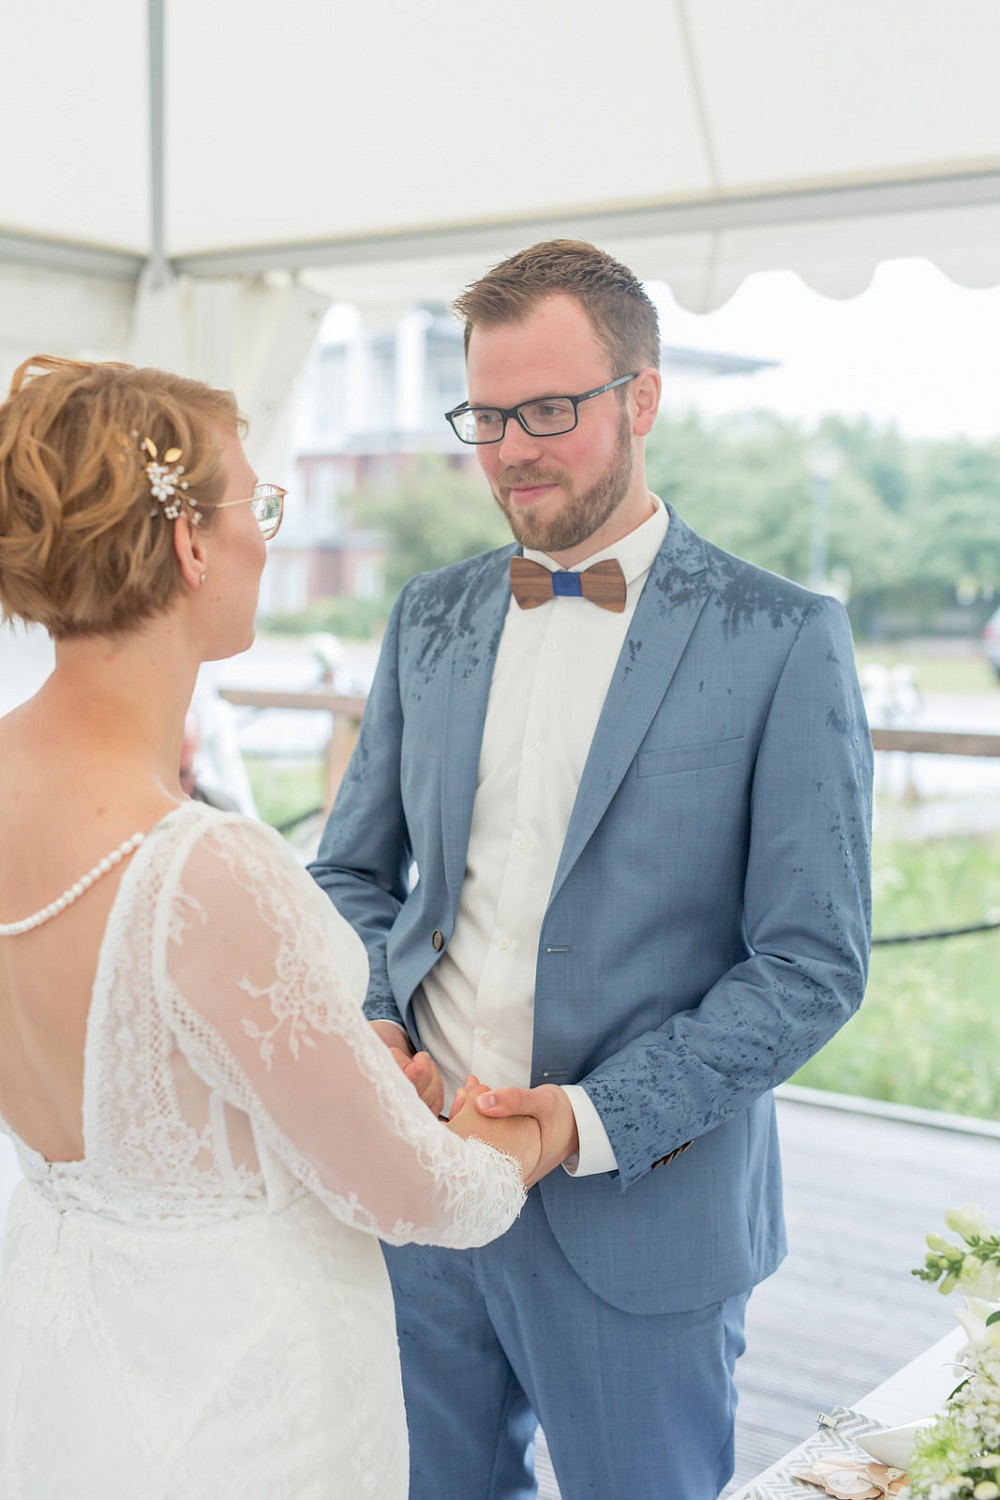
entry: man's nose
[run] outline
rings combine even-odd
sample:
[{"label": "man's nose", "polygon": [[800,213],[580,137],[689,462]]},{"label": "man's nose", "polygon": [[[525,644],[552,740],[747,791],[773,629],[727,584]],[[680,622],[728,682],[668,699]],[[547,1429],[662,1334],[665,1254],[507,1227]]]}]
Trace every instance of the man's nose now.
[{"label": "man's nose", "polygon": [[500,462],[506,465],[513,465],[534,460],[541,456],[541,442],[538,438],[527,433],[515,417],[511,416],[507,420],[504,435],[496,450]]}]

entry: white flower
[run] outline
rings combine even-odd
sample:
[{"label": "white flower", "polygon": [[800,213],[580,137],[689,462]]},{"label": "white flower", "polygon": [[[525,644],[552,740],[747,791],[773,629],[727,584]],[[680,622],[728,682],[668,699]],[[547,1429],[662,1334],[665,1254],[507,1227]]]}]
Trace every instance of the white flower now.
[{"label": "white flower", "polygon": [[1000,1500],[1000,1239],[976,1204],[966,1204],[946,1214],[948,1226],[965,1241],[965,1248],[953,1246],[936,1235],[928,1236],[929,1255],[917,1275],[930,1282],[939,1282],[939,1290],[946,1293],[960,1284],[966,1306],[956,1315],[969,1340],[960,1355],[962,1380],[933,1425],[918,1435],[910,1464],[909,1493],[916,1500]]},{"label": "white flower", "polygon": [[996,1309],[994,1305],[977,1297],[965,1295],[966,1309],[957,1311],[956,1316],[966,1333],[970,1347],[975,1348],[986,1347],[1000,1349],[1000,1320],[988,1325],[987,1320]]},{"label": "white flower", "polygon": [[964,1293],[994,1302],[1000,1302],[1000,1265],[982,1262],[977,1256],[970,1254],[965,1256],[959,1275],[959,1282]]},{"label": "white flower", "polygon": [[974,1238],[981,1239],[992,1239],[994,1233],[980,1207],[972,1203],[967,1203],[958,1208],[953,1208],[946,1213],[945,1220],[949,1227],[964,1238],[967,1242]]}]

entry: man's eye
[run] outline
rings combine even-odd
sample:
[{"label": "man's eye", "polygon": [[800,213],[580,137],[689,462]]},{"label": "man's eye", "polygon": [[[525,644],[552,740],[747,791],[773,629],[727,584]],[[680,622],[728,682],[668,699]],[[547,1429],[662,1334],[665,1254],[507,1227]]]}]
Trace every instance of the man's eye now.
[{"label": "man's eye", "polygon": [[564,420],[572,414],[572,404],[563,401],[553,400],[551,401],[541,401],[532,403],[526,410],[529,420],[541,421],[546,423]]},{"label": "man's eye", "polygon": [[473,414],[477,430],[481,432],[490,430],[496,426],[500,419],[499,411],[491,409],[475,410]]}]

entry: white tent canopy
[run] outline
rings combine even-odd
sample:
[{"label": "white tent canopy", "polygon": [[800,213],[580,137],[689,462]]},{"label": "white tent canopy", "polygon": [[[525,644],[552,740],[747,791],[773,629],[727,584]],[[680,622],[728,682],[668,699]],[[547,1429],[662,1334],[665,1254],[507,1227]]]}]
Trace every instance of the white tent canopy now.
[{"label": "white tent canopy", "polygon": [[0,350],[4,363],[40,348],[130,354],[234,385],[255,420],[274,410],[332,297],[358,302],[368,321],[385,322],[417,298],[447,299],[488,265],[537,238],[566,234],[595,240],[698,311],[720,305],[754,269],[793,268],[819,291],[844,296],[864,290],[879,259],[924,254],[966,286],[1000,282],[1000,4],[995,0],[585,0],[504,0],[504,4],[349,5],[342,0],[5,0],[5,84],[0,96]]}]

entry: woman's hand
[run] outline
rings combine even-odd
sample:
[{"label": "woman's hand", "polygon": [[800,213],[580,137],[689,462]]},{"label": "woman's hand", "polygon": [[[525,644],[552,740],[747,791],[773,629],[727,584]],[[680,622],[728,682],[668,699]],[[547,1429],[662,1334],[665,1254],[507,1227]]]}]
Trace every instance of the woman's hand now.
[{"label": "woman's hand", "polygon": [[528,1089],[509,1087],[492,1092],[479,1088],[474,1101],[476,1110],[496,1123],[506,1118],[530,1117],[538,1123],[541,1133],[542,1153],[531,1178],[526,1180],[526,1186],[530,1187],[548,1173],[579,1152],[578,1131],[574,1112],[566,1091],[555,1085],[541,1085]]},{"label": "woman's hand", "polygon": [[372,1022],[373,1029],[389,1050],[400,1069],[414,1086],[419,1096],[435,1116],[440,1116],[444,1098],[444,1087],[439,1071],[428,1053],[422,1051],[414,1054],[409,1038],[394,1022]]},{"label": "woman's hand", "polygon": [[526,1186],[534,1180],[541,1153],[541,1133],[537,1120],[526,1116],[511,1116],[501,1119],[490,1119],[479,1112],[475,1106],[476,1099],[490,1092],[474,1076],[470,1077],[456,1095],[447,1127],[462,1138],[473,1136],[484,1141],[496,1149],[514,1157],[519,1161]]}]

